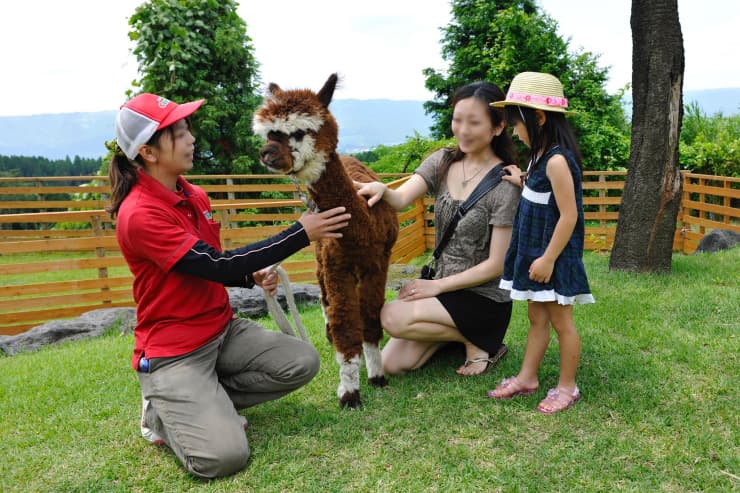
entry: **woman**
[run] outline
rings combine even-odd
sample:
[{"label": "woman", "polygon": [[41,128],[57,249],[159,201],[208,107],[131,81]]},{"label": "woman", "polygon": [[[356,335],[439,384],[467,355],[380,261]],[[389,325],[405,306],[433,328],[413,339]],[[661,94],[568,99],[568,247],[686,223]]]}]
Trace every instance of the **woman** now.
[{"label": "woman", "polygon": [[276,292],[277,277],[266,268],[322,237],[342,237],[338,231],[349,223],[343,207],[317,214],[307,213],[285,231],[267,240],[225,252],[221,250],[218,222],[214,221],[209,201],[203,190],[181,177],[192,168],[195,141],[186,118],[203,105],[203,100],[180,105],[154,94],[140,94],[123,105],[116,118],[117,145],[109,168],[112,190],[110,213],[117,218],[116,237],[134,278],[133,291],[137,312],[132,363],[141,385],[143,401],[141,431],[150,442],[167,444],[191,474],[209,478],[232,474],[245,466],[250,452],[244,429],[246,421],[236,410],[278,398],[306,384],[318,372],[319,356],[310,344],[278,332],[268,331],[250,320],[234,318],[225,287],[261,285],[267,292]]},{"label": "woman", "polygon": [[[475,203],[474,207],[459,221],[451,238],[440,254],[434,279],[418,279],[403,285],[397,300],[384,305],[381,314],[381,324],[392,337],[382,351],[384,371],[389,374],[400,374],[419,368],[445,343],[459,342],[465,345],[466,360],[457,370],[458,374],[467,376],[482,374],[495,364],[508,351],[503,341],[510,320],[512,303],[507,292],[497,287],[510,237],[513,219],[519,200],[518,178],[508,178]],[[477,82],[459,89],[452,97],[453,118],[452,129],[458,144],[456,148],[439,150],[427,158],[402,186],[393,191],[381,182],[356,183],[359,195],[368,197],[370,207],[382,199],[400,211],[428,191],[435,196],[435,222],[437,243],[457,210],[488,172],[499,164],[510,165],[516,162],[512,139],[504,130],[505,122],[503,112],[488,105],[505,97],[498,86],[485,82]]]}]

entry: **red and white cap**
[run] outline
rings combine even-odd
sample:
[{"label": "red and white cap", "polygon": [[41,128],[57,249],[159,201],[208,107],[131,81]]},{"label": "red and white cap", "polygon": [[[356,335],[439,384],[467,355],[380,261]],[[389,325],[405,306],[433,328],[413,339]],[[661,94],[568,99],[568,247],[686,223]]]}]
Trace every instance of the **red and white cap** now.
[{"label": "red and white cap", "polygon": [[148,93],[144,93],[134,97],[121,106],[116,118],[116,132],[118,145],[127,157],[132,160],[138,155],[140,147],[150,140],[155,132],[193,114],[205,101],[203,99],[187,103],[179,104],[160,96]]}]

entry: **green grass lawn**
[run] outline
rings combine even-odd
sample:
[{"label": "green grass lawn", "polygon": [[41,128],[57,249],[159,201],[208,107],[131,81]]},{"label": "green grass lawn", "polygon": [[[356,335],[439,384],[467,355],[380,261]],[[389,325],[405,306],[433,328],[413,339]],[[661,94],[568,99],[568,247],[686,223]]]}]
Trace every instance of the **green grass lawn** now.
[{"label": "green grass lawn", "polygon": [[740,329],[740,248],[714,255],[675,256],[672,275],[608,273],[608,257],[588,252],[585,259],[597,304],[575,307],[576,321],[584,345],[578,380],[584,398],[570,411],[550,417],[535,412],[536,404],[556,382],[558,371],[557,342],[553,339],[540,372],[541,390],[534,396],[499,403],[486,398],[485,392],[519,369],[527,330],[526,304],[517,301],[507,342],[512,352],[487,375],[464,379],[453,372],[463,359],[458,350],[446,350],[418,372],[391,379],[387,389],[374,389],[362,383],[364,407],[361,411],[340,411],[335,395],[339,370],[323,334],[320,308],[306,306],[303,319],[321,353],[322,370],[310,384],[288,397],[244,411],[251,425],[247,433],[253,452],[248,468],[232,477],[211,481],[198,480],[187,474],[169,450],[147,444],[139,435],[140,395],[136,378],[129,365],[132,337],[114,334],[47,348],[35,353],[0,358],[0,491],[366,491],[370,492],[569,491],[731,491],[740,489],[739,377]]}]

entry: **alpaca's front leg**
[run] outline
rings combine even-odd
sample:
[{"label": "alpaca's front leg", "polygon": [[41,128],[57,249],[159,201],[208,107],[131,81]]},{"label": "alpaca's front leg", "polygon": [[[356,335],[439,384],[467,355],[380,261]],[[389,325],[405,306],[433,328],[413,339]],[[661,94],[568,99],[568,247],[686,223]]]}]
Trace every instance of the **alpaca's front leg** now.
[{"label": "alpaca's front leg", "polygon": [[359,376],[363,337],[358,298],[356,288],[356,278],[352,268],[335,256],[330,263],[323,261],[324,273],[324,286],[328,303],[327,310],[328,323],[332,341],[337,352],[337,360],[340,366],[340,381],[337,391],[341,407],[358,408],[361,404],[359,385]]},{"label": "alpaca's front leg", "polygon": [[322,254],[323,253],[321,242],[317,242],[315,247],[317,266],[316,275],[321,294],[320,304],[325,325],[325,334],[327,339],[330,344],[333,344],[333,342],[330,330],[328,314],[328,309],[329,303],[327,297],[327,293],[324,276],[325,276],[325,270],[323,264],[324,260]]},{"label": "alpaca's front leg", "polygon": [[381,354],[378,343],[363,342],[363,351],[366,363],[369,384],[375,387],[385,387],[388,383],[383,371]]},{"label": "alpaca's front leg", "polygon": [[364,270],[359,284],[359,297],[362,301],[360,308],[363,324],[363,349],[367,370],[369,384],[376,387],[382,387],[388,384],[383,371],[381,355],[379,344],[383,334],[380,322],[380,312],[385,301],[385,289],[390,251],[385,251],[373,258],[373,262],[366,262],[363,266]]},{"label": "alpaca's front leg", "polygon": [[337,394],[341,407],[347,407],[353,409],[361,407],[359,376],[360,372],[361,358],[359,354],[346,359],[342,353],[336,352],[336,358],[340,368],[340,382],[337,390]]}]

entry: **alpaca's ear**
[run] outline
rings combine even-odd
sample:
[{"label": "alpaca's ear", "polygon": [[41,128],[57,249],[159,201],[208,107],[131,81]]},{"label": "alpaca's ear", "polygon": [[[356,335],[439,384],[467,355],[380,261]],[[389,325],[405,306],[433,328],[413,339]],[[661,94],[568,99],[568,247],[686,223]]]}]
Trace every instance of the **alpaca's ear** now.
[{"label": "alpaca's ear", "polygon": [[281,88],[275,83],[270,83],[267,90],[268,95],[276,95],[277,93],[281,92]]},{"label": "alpaca's ear", "polygon": [[336,87],[338,80],[338,75],[335,73],[331,74],[318,94],[318,99],[326,109],[332,100],[334,91]]}]

